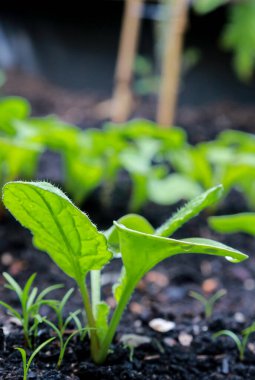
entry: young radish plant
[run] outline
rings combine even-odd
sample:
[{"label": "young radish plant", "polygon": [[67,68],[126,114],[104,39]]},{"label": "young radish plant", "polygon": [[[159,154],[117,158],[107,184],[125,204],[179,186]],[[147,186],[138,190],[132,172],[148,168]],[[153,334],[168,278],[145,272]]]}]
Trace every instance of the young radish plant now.
[{"label": "young radish plant", "polygon": [[[91,341],[91,354],[94,361],[99,364],[104,362],[123,313],[137,284],[145,274],[157,264],[165,259],[178,254],[187,254],[198,253],[222,256],[233,262],[238,262],[248,258],[245,254],[215,241],[199,238],[194,238],[178,240],[168,237],[190,219],[195,216],[206,207],[218,200],[222,193],[222,186],[215,187],[196,197],[158,228],[154,229],[148,221],[139,215],[126,215],[114,224],[106,233],[99,232],[86,214],[79,210],[61,190],[46,182],[11,182],[5,185],[3,192],[3,201],[5,205],[21,224],[30,229],[34,237],[34,244],[41,250],[46,251],[55,262],[66,274],[74,279],[79,287],[86,314]],[[121,257],[123,267],[119,281],[114,287],[114,294],[117,304],[108,325],[109,313],[109,306],[101,301],[100,288],[100,271],[116,254]],[[92,272],[91,295],[90,297],[86,282],[88,272]]]}]

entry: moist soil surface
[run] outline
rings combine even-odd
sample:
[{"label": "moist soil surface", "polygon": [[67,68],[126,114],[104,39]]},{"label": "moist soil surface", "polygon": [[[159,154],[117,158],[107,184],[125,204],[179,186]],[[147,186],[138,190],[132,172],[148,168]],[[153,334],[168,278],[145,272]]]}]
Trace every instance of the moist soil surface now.
[{"label": "moist soil surface", "polygon": [[[174,237],[178,238],[191,237],[202,237],[216,239],[248,254],[250,259],[239,264],[232,264],[224,259],[210,256],[185,254],[177,256],[165,261],[148,273],[138,286],[124,314],[113,343],[111,352],[103,365],[97,367],[90,358],[88,338],[81,342],[78,336],[74,337],[68,347],[62,366],[57,370],[58,344],[57,339],[42,351],[32,363],[29,379],[65,380],[77,379],[120,380],[138,379],[159,380],[255,379],[255,336],[251,335],[245,354],[244,360],[240,361],[237,349],[233,341],[226,337],[214,339],[212,334],[226,328],[238,333],[255,321],[255,306],[253,301],[255,294],[255,239],[247,235],[241,234],[221,236],[210,230],[207,224],[208,215],[204,212],[179,230]],[[51,294],[60,299],[68,289],[76,285],[62,273],[46,254],[38,251],[33,247],[30,233],[24,229],[6,212],[0,219],[0,271],[10,273],[22,286],[32,273],[37,273],[35,284],[40,290],[57,283],[64,284],[64,288]],[[9,81],[3,90],[4,94],[24,95],[31,101],[34,114],[56,113],[71,122],[76,122],[85,128],[100,124],[91,110],[97,102],[96,98],[80,95],[80,105],[74,105],[79,96],[65,92],[45,84],[42,89],[31,80],[26,87],[16,86]],[[228,128],[239,129],[252,132],[255,110],[242,108],[237,105],[221,104],[199,109],[181,109],[178,116],[179,124],[184,126],[192,143],[208,140],[215,137],[219,131]],[[24,339],[18,322],[1,308],[0,313],[0,379],[22,379],[21,355],[14,347],[24,347]],[[112,221],[125,213],[129,186],[128,181],[124,177],[114,195],[111,204],[106,207],[101,204],[96,191],[82,207],[101,230],[110,226]],[[120,261],[116,259],[106,267],[102,275],[103,288],[102,295],[113,309],[114,305],[111,289],[120,271]],[[218,301],[210,318],[205,318],[203,306],[189,295],[191,289],[209,296],[219,289],[226,289],[227,294]],[[150,220],[155,227],[161,224],[179,205],[172,207],[160,207],[152,203],[145,206],[141,213]],[[248,211],[244,200],[239,193],[233,191],[215,213],[220,214]],[[126,334],[134,334],[147,338],[147,342],[133,349],[124,346],[121,341]],[[4,288],[4,278],[0,276],[0,299],[9,303],[14,307],[19,307],[16,295],[11,291]],[[64,311],[65,315],[82,307],[79,293],[76,289]],[[159,328],[151,327],[151,321],[157,317],[173,323],[167,332],[159,332]],[[46,326],[41,325],[35,345],[38,345],[53,335]],[[50,157],[46,157],[37,178],[49,178],[47,163]],[[61,95],[73,106],[64,107],[66,114],[61,115]],[[138,115],[150,117],[150,111],[146,110],[146,105],[142,104]],[[59,176],[57,167],[49,177],[58,181]],[[54,313],[44,306],[41,313],[48,314],[54,319]],[[82,111],[85,106],[81,98],[88,103],[87,120]],[[43,108],[43,98],[49,102]],[[21,88],[26,88],[27,93],[22,93]],[[55,95],[59,91],[59,98]]]}]

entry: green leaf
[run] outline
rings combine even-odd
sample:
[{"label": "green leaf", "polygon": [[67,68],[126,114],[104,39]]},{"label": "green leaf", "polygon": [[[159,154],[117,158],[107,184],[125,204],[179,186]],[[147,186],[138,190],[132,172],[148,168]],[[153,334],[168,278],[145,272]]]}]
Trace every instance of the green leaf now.
[{"label": "green leaf", "polygon": [[22,294],[23,292],[20,286],[14,278],[6,272],[3,272],[3,276],[5,279],[9,284],[11,289],[16,292],[16,293],[19,298],[21,302],[22,299]]},{"label": "green leaf", "polygon": [[12,122],[17,119],[20,120],[24,119],[29,116],[30,112],[30,106],[28,102],[24,99],[19,97],[5,97],[0,100],[0,130],[10,135],[16,135],[16,130]]},{"label": "green leaf", "polygon": [[127,284],[127,279],[125,267],[123,265],[121,272],[120,277],[119,275],[118,281],[114,284],[112,289],[114,297],[117,303],[119,302],[122,294],[123,289],[124,289]]},{"label": "green leaf", "polygon": [[139,281],[145,273],[146,273],[157,264],[167,258],[179,254],[186,254],[197,253],[222,256],[234,262],[238,262],[246,259],[248,256],[232,248],[211,240],[195,238],[182,240],[178,240],[147,234],[129,229],[119,223],[115,222],[119,235],[120,247],[123,263],[126,271],[127,283],[131,286]]},{"label": "green leaf", "polygon": [[18,350],[20,352],[22,359],[23,369],[24,375],[24,379],[26,379],[26,374],[27,360],[27,356],[26,352],[23,348],[17,347],[16,350]]},{"label": "green leaf", "polygon": [[0,305],[2,306],[8,310],[9,310],[9,312],[19,320],[22,321],[23,319],[21,315],[12,307],[8,304],[0,300]]},{"label": "green leaf", "polygon": [[54,340],[55,340],[55,337],[51,338],[44,342],[35,349],[29,359],[27,363],[27,369],[29,369],[32,362],[35,357],[43,348]]},{"label": "green leaf", "polygon": [[210,217],[208,220],[210,227],[214,229],[216,231],[222,233],[231,233],[242,232],[247,233],[253,235],[255,235],[255,213],[242,213],[238,214],[224,216],[220,216]]},{"label": "green leaf", "polygon": [[150,178],[148,185],[148,196],[150,200],[158,204],[163,205],[170,205],[176,203],[181,200],[189,200],[201,193],[202,189],[199,184],[190,178],[184,176],[180,174],[172,174],[167,177],[163,179]]},{"label": "green leaf", "polygon": [[3,195],[3,201],[5,205],[22,225],[30,229],[34,236],[34,243],[40,249],[47,252],[50,256],[63,271],[71,277],[76,279],[87,274],[87,272],[94,269],[100,269],[111,259],[111,254],[108,250],[106,240],[103,234],[97,231],[96,227],[90,220],[87,215],[78,209],[61,190],[46,182],[10,182],[4,186]]},{"label": "green leaf", "polygon": [[203,14],[208,13],[225,4],[229,1],[227,0],[195,0],[194,3],[194,8],[196,11],[197,12]]},{"label": "green leaf", "polygon": [[[143,217],[137,214],[128,214],[118,219],[118,223],[123,225],[131,229],[138,231],[147,233],[152,234],[154,233],[154,229],[150,223]],[[105,230],[105,235],[107,238],[108,244],[110,248],[113,252],[118,253],[119,251],[119,238],[116,226],[114,224],[111,228],[106,231]]]},{"label": "green leaf", "polygon": [[243,349],[242,342],[237,335],[233,332],[229,330],[221,330],[214,334],[213,333],[213,337],[216,338],[224,335],[230,337],[235,343],[240,353],[241,353]]},{"label": "green leaf", "polygon": [[100,341],[102,342],[108,329],[108,320],[110,309],[109,305],[108,304],[104,302],[100,302],[97,306],[96,318],[96,322],[97,334],[99,338]]},{"label": "green leaf", "polygon": [[233,65],[236,72],[240,79],[246,81],[250,80],[255,66],[255,26],[254,22],[255,12],[255,5],[254,0],[247,0],[245,1],[238,1],[229,8],[227,24],[224,28],[221,38],[222,46],[227,50],[232,50],[234,54]]},{"label": "green leaf", "polygon": [[106,123],[103,130],[114,132],[120,135],[129,140],[132,139],[136,142],[138,138],[152,138],[160,140],[164,142],[165,147],[170,148],[180,148],[185,143],[186,139],[186,135],[184,130],[180,128],[176,128],[166,129],[159,128],[157,124],[145,119],[136,119],[129,122],[122,124]]},{"label": "green leaf", "polygon": [[223,193],[223,189],[222,185],[218,185],[199,195],[185,205],[156,230],[155,234],[161,236],[170,236],[178,229],[184,224],[192,218],[199,214],[202,210],[211,205],[219,200]]}]

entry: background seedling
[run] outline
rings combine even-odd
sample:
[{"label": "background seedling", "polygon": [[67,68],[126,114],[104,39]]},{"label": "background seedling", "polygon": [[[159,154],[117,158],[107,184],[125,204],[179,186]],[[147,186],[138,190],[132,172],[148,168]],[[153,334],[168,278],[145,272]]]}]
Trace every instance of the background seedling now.
[{"label": "background seedling", "polygon": [[195,291],[192,291],[188,294],[192,297],[199,301],[204,306],[205,310],[205,314],[206,318],[210,318],[212,315],[215,303],[227,293],[225,289],[220,289],[214,294],[210,297],[208,298],[199,293]]}]

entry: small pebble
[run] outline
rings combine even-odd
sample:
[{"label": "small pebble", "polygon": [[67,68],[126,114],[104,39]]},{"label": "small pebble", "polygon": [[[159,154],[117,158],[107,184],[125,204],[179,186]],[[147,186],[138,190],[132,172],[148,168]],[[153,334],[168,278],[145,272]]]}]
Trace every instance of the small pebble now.
[{"label": "small pebble", "polygon": [[176,340],[172,338],[168,337],[167,337],[163,339],[163,341],[167,346],[172,347],[176,345]]},{"label": "small pebble", "polygon": [[162,273],[161,273],[157,271],[151,271],[146,275],[145,280],[148,282],[152,282],[159,286],[160,287],[164,287],[168,286],[169,282],[169,280],[167,276]]},{"label": "small pebble", "polygon": [[205,280],[202,285],[202,288],[205,293],[211,293],[215,291],[216,291],[219,286],[219,283],[217,279],[213,278],[208,278],[210,279]]},{"label": "small pebble", "polygon": [[244,288],[249,291],[254,290],[255,286],[255,281],[253,279],[249,278],[245,280],[244,283]]},{"label": "small pebble", "polygon": [[154,330],[158,332],[164,333],[174,329],[176,325],[175,322],[171,321],[168,321],[161,318],[154,318],[156,319],[152,319],[149,323],[149,326]]},{"label": "small pebble", "polygon": [[229,373],[229,361],[227,357],[226,357],[224,358],[223,359],[222,364],[222,368],[221,372],[226,375]]},{"label": "small pebble", "polygon": [[255,344],[253,343],[248,343],[248,345],[247,345],[249,350],[254,354],[255,354]]},{"label": "small pebble", "polygon": [[181,345],[187,347],[189,347],[191,343],[193,340],[193,336],[185,332],[181,332],[178,337],[178,339]]},{"label": "small pebble", "polygon": [[197,325],[193,325],[193,331],[194,335],[199,335],[200,331],[200,327]]},{"label": "small pebble", "polygon": [[140,315],[144,313],[145,309],[144,306],[136,302],[131,302],[129,306],[129,310],[130,309],[132,313]]},{"label": "small pebble", "polygon": [[1,261],[2,265],[6,266],[10,266],[13,262],[14,260],[12,255],[10,254],[12,253],[6,252],[4,253],[3,253],[1,257]]},{"label": "small pebble", "polygon": [[239,312],[237,312],[234,314],[234,318],[236,322],[240,323],[244,323],[246,320],[246,319],[243,313]]}]

